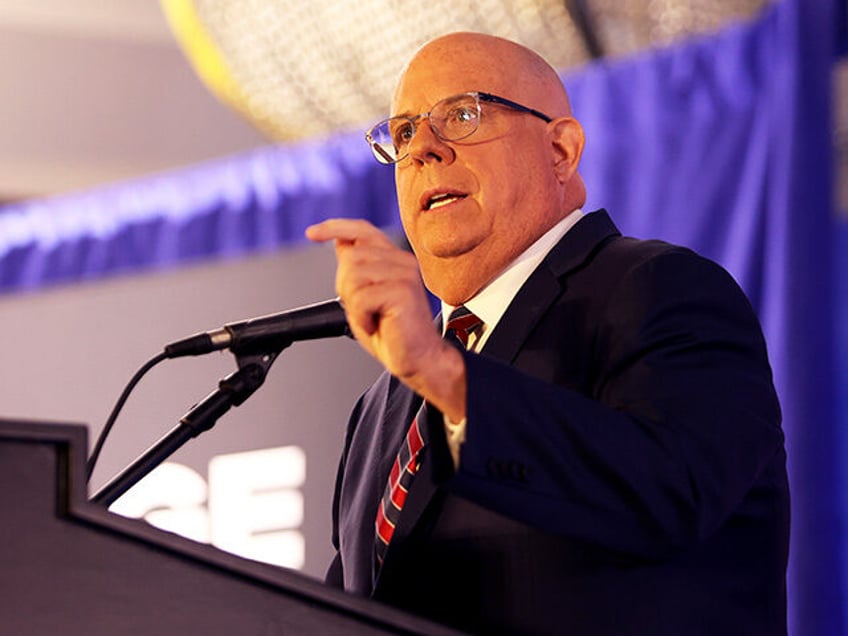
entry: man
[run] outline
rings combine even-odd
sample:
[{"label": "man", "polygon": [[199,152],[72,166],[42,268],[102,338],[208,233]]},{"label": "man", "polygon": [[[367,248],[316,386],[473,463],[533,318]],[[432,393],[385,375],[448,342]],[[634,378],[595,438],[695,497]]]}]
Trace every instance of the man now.
[{"label": "man", "polygon": [[[308,229],[311,240],[336,242],[337,288],[355,339],[385,366],[386,372],[358,403],[350,421],[336,489],[333,532],[337,553],[327,581],[470,632],[542,634],[785,634],[785,572],[788,538],[788,496],[780,416],[760,328],[744,295],[722,268],[680,247],[622,237],[604,211],[584,215],[585,189],[577,169],[585,138],[557,75],[538,55],[516,44],[486,35],[459,32],[429,42],[409,62],[393,95],[392,118],[368,132],[377,159],[394,165],[402,223],[415,256],[396,248],[390,239],[365,221],[332,219]],[[442,301],[444,318],[462,305],[484,321],[468,335],[470,352],[444,338],[433,324],[422,282]]]}]

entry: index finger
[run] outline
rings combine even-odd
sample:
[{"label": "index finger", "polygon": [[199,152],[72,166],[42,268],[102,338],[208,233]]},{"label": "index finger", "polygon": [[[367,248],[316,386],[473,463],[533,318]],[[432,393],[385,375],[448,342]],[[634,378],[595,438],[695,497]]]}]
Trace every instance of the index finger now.
[{"label": "index finger", "polygon": [[307,238],[316,242],[323,242],[334,240],[347,243],[351,243],[375,241],[388,241],[388,237],[371,223],[362,219],[333,218],[307,227],[305,233]]}]

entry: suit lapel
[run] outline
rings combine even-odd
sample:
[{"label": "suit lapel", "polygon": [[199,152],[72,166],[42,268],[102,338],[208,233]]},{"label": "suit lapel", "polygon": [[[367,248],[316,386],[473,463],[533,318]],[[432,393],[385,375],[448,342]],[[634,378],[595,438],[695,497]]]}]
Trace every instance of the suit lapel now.
[{"label": "suit lapel", "polygon": [[602,210],[584,216],[554,247],[517,293],[485,345],[482,353],[487,356],[508,363],[513,361],[535,326],[550,307],[567,289],[567,275],[585,264],[603,243],[620,234],[606,212]]}]

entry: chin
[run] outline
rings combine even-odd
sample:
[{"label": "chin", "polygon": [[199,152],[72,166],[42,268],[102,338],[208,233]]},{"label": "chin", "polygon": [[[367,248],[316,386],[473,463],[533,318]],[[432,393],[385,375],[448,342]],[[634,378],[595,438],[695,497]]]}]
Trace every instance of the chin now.
[{"label": "chin", "polygon": [[466,254],[467,258],[463,257],[419,259],[424,284],[430,292],[446,303],[457,306],[465,302],[476,294],[488,281],[488,276],[479,265],[479,258],[472,255]]},{"label": "chin", "polygon": [[455,233],[456,224],[452,224],[443,231],[430,233],[421,243],[424,252],[435,259],[454,259],[470,255],[481,246],[481,240],[477,237],[462,236]]}]

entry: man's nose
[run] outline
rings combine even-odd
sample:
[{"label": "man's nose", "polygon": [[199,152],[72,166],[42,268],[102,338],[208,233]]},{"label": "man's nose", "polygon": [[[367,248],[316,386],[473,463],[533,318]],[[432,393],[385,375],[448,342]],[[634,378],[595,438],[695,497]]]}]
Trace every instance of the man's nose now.
[{"label": "man's nose", "polygon": [[412,137],[409,142],[408,153],[414,163],[422,164],[433,161],[441,162],[453,160],[454,152],[452,148],[438,136],[430,121],[429,117],[422,117],[418,124]]}]

